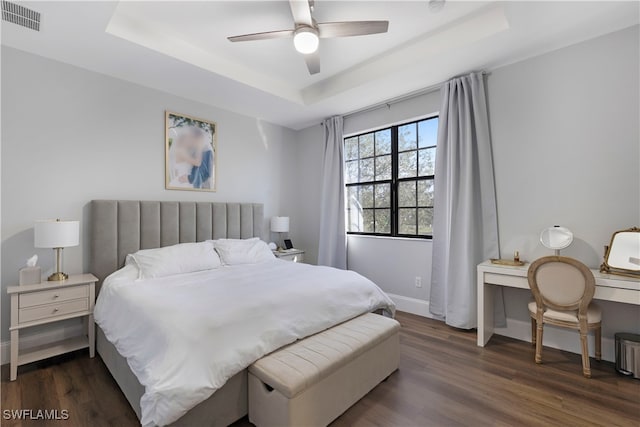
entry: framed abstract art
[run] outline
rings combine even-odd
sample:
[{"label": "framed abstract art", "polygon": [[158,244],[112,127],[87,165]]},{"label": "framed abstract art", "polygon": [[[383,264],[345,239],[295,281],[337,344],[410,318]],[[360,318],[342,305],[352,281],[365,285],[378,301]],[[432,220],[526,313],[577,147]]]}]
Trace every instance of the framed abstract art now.
[{"label": "framed abstract art", "polygon": [[193,117],[187,115],[166,111],[165,120],[166,125],[165,134],[165,188],[171,190],[207,191],[212,192],[216,191],[217,138],[217,127],[215,122]]}]

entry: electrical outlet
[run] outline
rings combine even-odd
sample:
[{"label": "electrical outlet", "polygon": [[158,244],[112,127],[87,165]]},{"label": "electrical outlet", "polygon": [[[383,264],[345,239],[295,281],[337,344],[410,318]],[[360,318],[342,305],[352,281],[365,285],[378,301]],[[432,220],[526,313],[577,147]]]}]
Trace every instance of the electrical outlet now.
[{"label": "electrical outlet", "polygon": [[421,278],[420,276],[416,276],[415,279],[415,286],[416,288],[420,288],[422,287]]}]

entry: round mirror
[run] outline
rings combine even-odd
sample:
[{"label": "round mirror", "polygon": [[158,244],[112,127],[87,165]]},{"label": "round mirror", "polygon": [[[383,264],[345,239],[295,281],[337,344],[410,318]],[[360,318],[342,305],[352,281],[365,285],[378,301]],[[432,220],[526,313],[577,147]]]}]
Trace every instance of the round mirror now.
[{"label": "round mirror", "polygon": [[554,226],[543,230],[540,236],[540,240],[542,244],[546,247],[550,249],[558,250],[563,249],[567,247],[571,244],[573,239],[573,235],[571,231],[567,228],[558,226]]}]

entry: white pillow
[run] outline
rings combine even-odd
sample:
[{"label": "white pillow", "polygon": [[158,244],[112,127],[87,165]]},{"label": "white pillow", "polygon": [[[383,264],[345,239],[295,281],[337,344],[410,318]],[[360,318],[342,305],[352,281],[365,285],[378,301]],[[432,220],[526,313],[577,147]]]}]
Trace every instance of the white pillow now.
[{"label": "white pillow", "polygon": [[258,238],[252,238],[248,239],[221,239],[213,241],[215,247],[222,260],[223,264],[228,265],[251,264],[259,263],[275,259],[275,257],[273,253],[266,243]]},{"label": "white pillow", "polygon": [[128,255],[126,259],[126,264],[135,263],[139,270],[139,279],[144,279],[157,278],[172,275],[214,269],[221,266],[221,261],[211,241],[207,241],[196,243],[186,243],[154,249],[140,250],[133,254]]}]

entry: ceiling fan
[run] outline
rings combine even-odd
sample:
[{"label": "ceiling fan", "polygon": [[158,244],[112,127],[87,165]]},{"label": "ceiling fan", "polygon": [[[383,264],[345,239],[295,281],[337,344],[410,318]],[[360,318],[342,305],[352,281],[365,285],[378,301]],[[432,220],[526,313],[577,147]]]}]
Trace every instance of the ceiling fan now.
[{"label": "ceiling fan", "polygon": [[293,37],[294,46],[297,51],[303,54],[309,73],[313,75],[320,72],[320,59],[318,48],[320,38],[348,37],[384,33],[388,31],[388,21],[358,21],[317,23],[312,16],[314,5],[314,0],[288,0],[295,25],[295,29],[264,32],[228,37],[228,41],[235,42],[250,41]]}]

